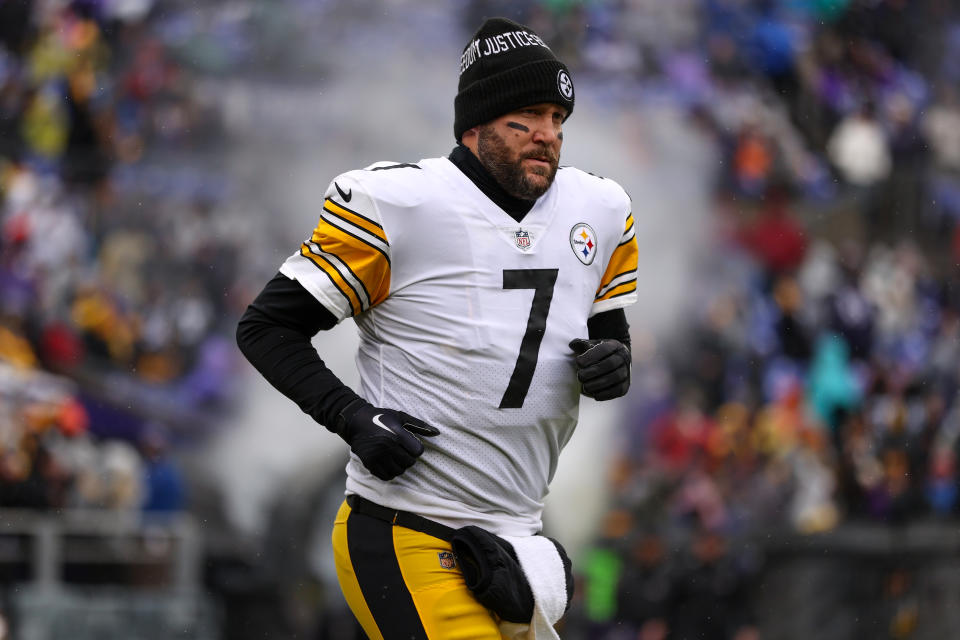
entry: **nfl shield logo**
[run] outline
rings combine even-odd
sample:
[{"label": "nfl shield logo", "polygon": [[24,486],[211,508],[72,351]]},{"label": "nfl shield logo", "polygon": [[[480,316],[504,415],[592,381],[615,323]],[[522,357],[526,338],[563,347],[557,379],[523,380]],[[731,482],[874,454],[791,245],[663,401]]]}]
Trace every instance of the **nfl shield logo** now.
[{"label": "nfl shield logo", "polygon": [[454,554],[448,551],[443,551],[438,553],[439,561],[442,568],[447,569],[453,569],[456,565]]},{"label": "nfl shield logo", "polygon": [[522,250],[527,250],[531,245],[531,240],[529,232],[522,229],[515,231],[515,240],[516,246]]}]

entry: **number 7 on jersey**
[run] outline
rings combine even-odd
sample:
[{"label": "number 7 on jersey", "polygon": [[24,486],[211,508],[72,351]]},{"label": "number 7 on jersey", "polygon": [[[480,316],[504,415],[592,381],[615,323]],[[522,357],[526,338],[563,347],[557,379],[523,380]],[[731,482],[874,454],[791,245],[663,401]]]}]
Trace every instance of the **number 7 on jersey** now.
[{"label": "number 7 on jersey", "polygon": [[507,388],[502,397],[499,408],[521,408],[528,391],[538,360],[539,350],[545,331],[547,318],[559,269],[504,269],[503,274],[503,289],[534,289],[534,293],[526,329],[521,342],[517,360]]}]

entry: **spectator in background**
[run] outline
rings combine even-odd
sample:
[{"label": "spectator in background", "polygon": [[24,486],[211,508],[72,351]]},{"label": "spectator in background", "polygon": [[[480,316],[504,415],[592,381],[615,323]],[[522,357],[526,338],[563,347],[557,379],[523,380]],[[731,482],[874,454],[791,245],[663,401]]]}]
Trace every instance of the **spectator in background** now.
[{"label": "spectator in background", "polygon": [[752,67],[769,80],[774,90],[787,104],[791,104],[798,89],[796,75],[794,71],[796,47],[794,32],[790,28],[778,15],[775,0],[762,0],[755,3],[758,16],[749,39],[748,50],[752,60]]},{"label": "spectator in background", "polygon": [[860,287],[860,273],[863,249],[855,243],[847,243],[841,248],[840,273],[840,280],[826,299],[827,310],[826,315],[827,328],[838,333],[846,342],[850,349],[851,358],[865,362],[870,359],[874,345],[875,327],[877,312],[876,306],[864,293]]},{"label": "spectator in background", "polygon": [[668,555],[667,542],[660,534],[651,531],[642,533],[632,543],[617,584],[617,604],[618,618],[626,624],[634,637],[644,640],[664,640],[669,637],[672,600],[674,596],[675,585],[673,561]]},{"label": "spectator in background", "polygon": [[143,498],[144,486],[144,462],[135,447],[128,442],[118,439],[110,439],[103,442],[98,448],[98,467],[101,482],[100,503],[94,506],[108,509],[128,511],[137,510]]},{"label": "spectator in background", "polygon": [[772,142],[756,123],[748,122],[743,125],[736,138],[733,156],[734,184],[739,192],[752,197],[759,197],[766,191],[770,182],[776,161],[775,155],[776,151]]},{"label": "spectator in background", "polygon": [[893,242],[901,238],[915,236],[920,230],[922,179],[926,170],[928,147],[924,141],[920,129],[920,120],[915,104],[904,90],[892,91],[885,101],[885,118],[891,155],[891,173],[881,196],[883,205],[877,207],[873,217],[874,230],[870,237],[873,241]]},{"label": "spectator in background", "polygon": [[22,53],[33,32],[31,21],[34,11],[34,0],[14,0],[0,3],[0,48],[5,48],[16,55]]},{"label": "spectator in background", "polygon": [[891,152],[887,136],[877,117],[875,104],[868,99],[854,113],[842,119],[833,131],[827,143],[827,151],[829,158],[846,182],[862,189],[868,189],[875,186],[888,177],[892,166]]},{"label": "spectator in background", "polygon": [[921,130],[932,153],[932,167],[935,171],[948,173],[954,176],[960,176],[960,99],[957,88],[949,83],[940,86],[937,98],[925,111],[922,117]]},{"label": "spectator in background", "polygon": [[[219,420],[232,389],[236,355],[219,336],[238,306],[230,296],[240,280],[233,266],[242,239],[216,228],[227,191],[223,175],[191,166],[190,145],[201,140],[205,154],[214,150],[220,130],[212,111],[201,108],[194,95],[193,74],[170,50],[178,45],[163,28],[170,20],[199,19],[189,10],[170,6],[162,13],[152,12],[153,0],[38,2],[27,0],[0,1],[0,344],[0,372],[15,366],[31,391],[27,393],[8,375],[0,386],[0,406],[10,413],[0,420],[0,502],[33,506],[132,509],[140,508],[141,456],[131,443],[139,444],[142,406],[168,414],[172,427],[200,430]],[[33,421],[39,394],[55,396],[47,404],[75,406],[89,422],[88,434],[68,436],[71,426],[38,431]],[[183,504],[172,482],[166,483],[165,498],[149,504]],[[169,282],[191,281],[182,291],[170,290]],[[151,460],[162,473],[166,454]],[[157,159],[157,140],[163,140],[164,158]]]},{"label": "spectator in background", "polygon": [[618,588],[624,564],[624,541],[635,524],[632,512],[627,509],[616,507],[608,511],[602,522],[597,543],[586,552],[580,573],[583,577],[583,583],[577,591],[583,602],[584,621],[586,637],[601,639],[616,637],[619,610]]},{"label": "spectator in background", "polygon": [[960,216],[960,100],[956,87],[950,84],[945,84],[940,87],[938,97],[922,117],[920,127],[926,143],[932,154],[927,180],[927,188],[930,196],[923,204],[923,210],[927,217],[927,225],[935,232],[953,231]]},{"label": "spectator in background", "polygon": [[[23,153],[23,146],[20,134],[22,123],[22,118],[26,105],[27,93],[24,89],[20,61],[0,47],[0,158],[6,158],[10,161],[19,160]],[[6,3],[2,6],[8,6],[12,3]]]},{"label": "spectator in background", "polygon": [[948,448],[935,448],[931,453],[931,459],[924,487],[924,496],[933,513],[941,517],[948,516],[954,512],[957,504],[958,488],[956,453],[954,449]]},{"label": "spectator in background", "polygon": [[761,264],[770,273],[777,274],[794,271],[800,266],[805,254],[807,243],[806,234],[801,225],[797,223],[790,210],[789,188],[784,182],[776,182],[767,188],[756,220],[743,226],[740,231],[740,240],[744,246]]},{"label": "spectator in background", "polygon": [[811,409],[818,420],[832,430],[838,429],[840,425],[833,422],[838,417],[856,408],[861,401],[861,389],[855,374],[851,367],[849,348],[847,344],[840,336],[827,334],[820,337],[810,362],[807,380],[807,396]]},{"label": "spectator in background", "polygon": [[774,283],[772,292],[777,311],[777,317],[775,327],[780,355],[796,363],[804,363],[808,361],[812,352],[810,330],[803,315],[804,295],[796,279],[790,275],[780,275]]},{"label": "spectator in background", "polygon": [[670,637],[680,640],[759,640],[758,631],[754,625],[749,603],[750,576],[739,567],[734,556],[730,552],[728,540],[718,531],[702,528],[695,533],[687,554],[683,556],[677,569],[673,607],[669,623]]},{"label": "spectator in background", "polygon": [[165,428],[157,424],[147,426],[140,440],[140,450],[144,459],[144,493],[142,505],[143,511],[157,516],[182,511],[186,505],[186,488],[180,470],[170,456],[168,437]]}]

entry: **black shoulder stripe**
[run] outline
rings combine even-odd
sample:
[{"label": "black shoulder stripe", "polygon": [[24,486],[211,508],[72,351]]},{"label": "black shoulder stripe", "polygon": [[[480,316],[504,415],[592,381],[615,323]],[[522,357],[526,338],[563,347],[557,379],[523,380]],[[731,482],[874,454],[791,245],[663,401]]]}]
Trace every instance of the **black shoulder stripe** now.
[{"label": "black shoulder stripe", "polygon": [[[607,282],[601,284],[601,289],[605,289],[609,288],[611,284],[619,278],[636,272],[636,269],[632,269],[619,273],[610,278]],[[636,276],[633,278],[619,283],[615,286],[620,286],[629,282],[633,282],[637,280]]]},{"label": "black shoulder stripe", "polygon": [[[356,223],[348,219],[325,206],[324,206],[322,210],[331,216],[345,222],[355,228],[358,228],[388,245],[390,244],[384,239],[379,238],[373,233],[356,225]],[[358,214],[355,214],[359,217],[382,229],[382,226]],[[338,225],[332,225],[344,232],[349,233],[346,229]],[[360,238],[354,234],[350,233],[354,237]]]},{"label": "black shoulder stripe", "polygon": [[[378,228],[383,229],[382,225],[378,223],[372,219],[350,208],[345,206],[341,203],[335,201],[329,198],[326,199],[329,200],[339,207],[360,218],[374,226]],[[322,208],[335,215],[337,215],[325,207]]]},{"label": "black shoulder stripe", "polygon": [[[615,298],[631,294],[636,292],[636,287],[634,287],[634,288],[617,294],[613,295],[608,298],[606,298],[607,301],[615,299]],[[628,283],[623,283],[626,284]]]},{"label": "black shoulder stripe", "polygon": [[[346,235],[350,236],[374,249],[383,255],[389,265],[392,265],[390,258],[381,248],[358,235],[338,225],[332,225],[329,221],[325,221],[329,224]],[[323,210],[342,220],[343,218],[337,215],[325,207]]]},{"label": "black shoulder stripe", "polygon": [[395,169],[406,168],[410,168],[421,169],[421,167],[414,163],[401,163],[397,164],[371,168],[370,171],[386,170]]}]

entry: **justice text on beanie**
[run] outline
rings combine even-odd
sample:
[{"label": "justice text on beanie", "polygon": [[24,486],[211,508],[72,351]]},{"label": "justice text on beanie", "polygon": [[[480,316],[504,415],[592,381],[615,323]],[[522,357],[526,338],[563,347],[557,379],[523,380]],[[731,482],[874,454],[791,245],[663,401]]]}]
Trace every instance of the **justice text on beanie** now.
[{"label": "justice text on beanie", "polygon": [[562,105],[572,114],[574,103],[574,89],[569,70],[553,53],[543,40],[527,27],[506,18],[499,17],[486,20],[467,43],[461,55],[458,91],[454,104],[455,112],[454,133],[458,142],[466,130],[524,106],[547,102]]}]

